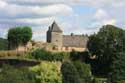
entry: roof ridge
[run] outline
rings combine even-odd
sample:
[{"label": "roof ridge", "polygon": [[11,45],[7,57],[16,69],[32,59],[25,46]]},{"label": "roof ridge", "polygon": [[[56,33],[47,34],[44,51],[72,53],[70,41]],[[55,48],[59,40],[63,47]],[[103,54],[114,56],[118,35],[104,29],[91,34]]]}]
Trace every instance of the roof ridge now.
[{"label": "roof ridge", "polygon": [[62,31],[58,25],[57,25],[56,21],[54,21],[51,26],[51,31],[54,32],[62,32]]}]

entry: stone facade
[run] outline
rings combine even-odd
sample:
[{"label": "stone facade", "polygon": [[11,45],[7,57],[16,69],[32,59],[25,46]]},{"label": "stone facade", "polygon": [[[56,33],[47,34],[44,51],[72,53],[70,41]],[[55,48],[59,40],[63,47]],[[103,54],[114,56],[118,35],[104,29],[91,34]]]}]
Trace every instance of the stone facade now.
[{"label": "stone facade", "polygon": [[69,51],[69,52],[73,50],[78,51],[83,51],[87,50],[87,47],[88,37],[83,35],[74,35],[73,33],[70,35],[63,35],[63,32],[59,27],[56,22],[53,22],[53,23],[49,28],[47,32],[47,43],[51,43],[55,46],[54,50],[56,47],[56,50],[65,51]]},{"label": "stone facade", "polygon": [[56,23],[57,22],[53,22],[52,26],[50,26],[48,31],[47,32],[47,41],[48,43],[52,43],[56,46],[58,47],[62,47],[62,31]]},{"label": "stone facade", "polygon": [[51,33],[52,37],[51,35],[52,39],[51,37],[51,41],[55,46],[59,47],[62,47],[62,33],[54,32]]}]

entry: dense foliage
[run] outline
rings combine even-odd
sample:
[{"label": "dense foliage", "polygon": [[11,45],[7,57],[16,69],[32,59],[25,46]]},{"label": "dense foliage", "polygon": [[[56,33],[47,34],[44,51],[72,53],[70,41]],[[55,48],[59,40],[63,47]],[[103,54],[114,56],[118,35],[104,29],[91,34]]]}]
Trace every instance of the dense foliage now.
[{"label": "dense foliage", "polygon": [[47,51],[43,49],[37,49],[33,52],[32,56],[37,59],[42,60],[55,61],[62,61],[66,59],[68,59],[69,55],[69,53],[62,52],[60,53],[52,53]]},{"label": "dense foliage", "polygon": [[62,75],[62,83],[79,83],[80,82],[79,79],[79,74],[77,70],[74,65],[70,62],[64,62],[62,65],[61,69]]},{"label": "dense foliage", "polygon": [[0,74],[0,83],[35,83],[35,74],[27,69],[28,68],[23,68],[19,69],[18,67],[18,69],[14,67],[8,65],[4,65],[1,69]]},{"label": "dense foliage", "polygon": [[80,82],[78,83],[92,83],[93,79],[93,77],[91,73],[91,68],[89,64],[85,64],[85,63],[79,61],[75,61],[74,63],[73,61],[75,68],[76,66],[77,72],[78,70]]},{"label": "dense foliage", "polygon": [[[96,75],[102,76],[106,77],[110,75],[114,77],[115,76],[119,78],[119,80],[123,80],[125,76],[124,71],[125,73],[124,66],[125,60],[121,60],[125,58],[124,57],[120,57],[122,52],[122,56],[125,49],[125,31],[123,29],[110,25],[105,25],[107,26],[103,26],[97,34],[91,35],[89,39],[90,39],[88,45],[89,52],[90,52],[92,56],[96,56],[96,58],[91,61],[92,69],[93,73]],[[113,71],[115,75],[111,75],[113,74]],[[115,83],[114,81],[113,83]]]},{"label": "dense foliage", "polygon": [[7,50],[8,48],[8,41],[6,39],[0,38],[0,50]]},{"label": "dense foliage", "polygon": [[123,83],[119,81],[123,81],[123,79],[125,83],[125,52],[122,53],[117,54],[116,58],[113,59],[115,59],[112,64],[111,68],[112,68],[111,76],[112,80],[113,83]]},{"label": "dense foliage", "polygon": [[36,77],[37,83],[62,83],[61,74],[59,71],[57,66],[56,63],[52,62],[42,62],[41,64],[34,67],[29,70],[33,70],[31,71],[36,72]]},{"label": "dense foliage", "polygon": [[27,43],[32,37],[32,31],[30,27],[24,26],[25,27],[20,27],[10,28],[8,32],[8,37],[9,47],[10,49],[14,49],[18,47],[20,45],[24,45],[24,47]]},{"label": "dense foliage", "polygon": [[77,60],[84,62],[86,62],[87,63],[89,59],[89,52],[87,51],[83,52],[79,52],[74,51],[70,52],[70,59],[73,61],[79,61]]}]

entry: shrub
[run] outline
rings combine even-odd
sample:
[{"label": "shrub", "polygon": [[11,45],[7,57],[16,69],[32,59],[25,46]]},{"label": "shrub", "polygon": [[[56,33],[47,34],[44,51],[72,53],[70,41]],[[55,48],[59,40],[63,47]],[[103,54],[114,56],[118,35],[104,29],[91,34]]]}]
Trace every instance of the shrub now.
[{"label": "shrub", "polygon": [[64,52],[58,53],[52,53],[47,51],[43,49],[36,49],[32,54],[32,56],[36,59],[42,60],[55,61],[63,61],[63,60],[68,58],[69,56],[69,54]]},{"label": "shrub", "polygon": [[125,83],[125,80],[121,80],[116,83]]},{"label": "shrub", "polygon": [[0,83],[35,83],[35,74],[27,69],[28,68],[24,68],[18,69],[8,65],[4,65],[1,69],[0,74]]},{"label": "shrub", "polygon": [[111,68],[112,72],[111,70],[111,82],[116,83],[119,81],[124,80],[125,80],[125,52],[120,52],[122,53],[117,53],[116,56],[113,61]]},{"label": "shrub", "polygon": [[95,78],[94,81],[94,83],[105,83],[106,82],[107,83],[107,79],[105,78]]},{"label": "shrub", "polygon": [[80,83],[84,83],[82,82],[86,83],[90,83],[94,80],[93,79],[91,72],[91,68],[89,64],[86,64],[79,61],[75,61],[74,64],[74,65],[76,68],[79,74],[80,78]]},{"label": "shrub", "polygon": [[78,74],[77,70],[74,65],[70,62],[64,62],[61,67],[62,77],[62,82],[65,83],[79,83],[79,72]]},{"label": "shrub", "polygon": [[88,51],[83,52],[79,52],[73,51],[70,53],[70,59],[73,61],[79,60],[85,62],[87,62],[88,58],[89,60],[89,55]]},{"label": "shrub", "polygon": [[41,62],[41,64],[31,68],[29,69],[32,70],[34,72],[36,72],[36,79],[38,83],[62,83],[61,77],[61,73],[60,73],[56,64],[57,63],[51,62]]},{"label": "shrub", "polygon": [[70,54],[65,52],[61,52],[59,53],[53,53],[53,56],[56,61],[61,61],[68,60],[70,55]]}]

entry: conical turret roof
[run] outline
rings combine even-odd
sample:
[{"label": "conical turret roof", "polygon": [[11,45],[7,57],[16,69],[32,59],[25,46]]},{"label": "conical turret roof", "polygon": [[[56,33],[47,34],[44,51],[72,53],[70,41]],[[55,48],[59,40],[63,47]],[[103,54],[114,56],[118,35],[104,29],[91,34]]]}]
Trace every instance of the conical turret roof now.
[{"label": "conical turret roof", "polygon": [[54,21],[51,27],[51,31],[54,32],[62,32],[62,31],[55,21]]}]

